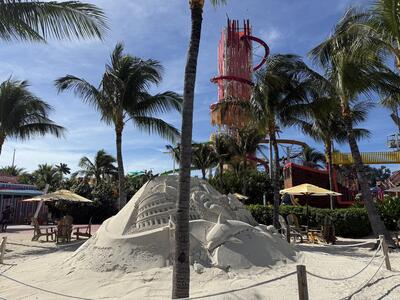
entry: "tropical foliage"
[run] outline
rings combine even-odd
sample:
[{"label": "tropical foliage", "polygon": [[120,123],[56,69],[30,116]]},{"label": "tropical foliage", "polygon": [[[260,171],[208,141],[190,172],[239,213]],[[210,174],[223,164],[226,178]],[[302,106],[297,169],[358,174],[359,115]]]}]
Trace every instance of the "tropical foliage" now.
[{"label": "tropical foliage", "polygon": [[19,81],[10,78],[0,84],[0,154],[4,143],[7,139],[14,138],[22,140],[29,139],[37,135],[51,134],[57,137],[61,137],[65,131],[63,127],[58,125],[49,118],[49,114],[52,110],[51,106],[35,95],[28,90],[29,85],[27,81]]},{"label": "tropical foliage", "polygon": [[108,28],[106,22],[106,18],[102,10],[92,4],[83,3],[78,1],[72,1],[58,2],[54,1],[48,2],[43,1],[7,0],[2,0],[0,3],[0,10],[1,12],[0,21],[2,25],[0,28],[0,38],[7,41],[12,40],[23,40],[44,42],[48,38],[62,39],[103,38],[105,32]]},{"label": "tropical foliage", "polygon": [[119,42],[111,54],[110,63],[106,65],[106,70],[102,77],[101,83],[96,87],[84,79],[71,75],[67,75],[56,80],[56,85],[59,91],[71,90],[85,102],[92,106],[99,112],[101,120],[110,126],[114,127],[116,138],[116,145],[119,185],[119,209],[126,204],[125,175],[122,154],[122,132],[128,123],[132,123],[137,128],[148,133],[155,133],[164,138],[174,141],[179,135],[178,129],[156,116],[169,111],[180,111],[182,101],[179,95],[170,91],[153,95],[148,91],[152,85],[158,85],[162,79],[162,66],[158,61],[150,59],[146,60],[124,53],[124,46]]}]

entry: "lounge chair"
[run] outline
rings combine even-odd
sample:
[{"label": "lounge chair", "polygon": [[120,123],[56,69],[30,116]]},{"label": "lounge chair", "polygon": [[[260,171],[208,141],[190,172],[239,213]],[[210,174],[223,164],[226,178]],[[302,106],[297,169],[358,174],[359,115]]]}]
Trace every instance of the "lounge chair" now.
[{"label": "lounge chair", "polygon": [[309,230],[308,226],[302,225],[300,225],[298,217],[294,214],[292,213],[287,216],[287,220],[290,227],[294,230],[304,235],[304,236],[308,236],[308,230]]},{"label": "lounge chair", "polygon": [[309,241],[313,243],[328,243],[335,244],[336,241],[335,230],[332,219],[326,215],[324,219],[324,223],[321,227],[321,229],[309,230],[308,237],[309,237]]},{"label": "lounge chair", "polygon": [[[287,229],[288,227],[285,218],[281,215],[279,215],[279,222],[281,229],[280,227],[280,232],[286,239],[287,237]],[[290,230],[290,237],[294,239],[295,242],[297,238],[299,238],[301,243],[303,242],[303,235],[299,232],[293,228],[289,226]]]},{"label": "lounge chair", "polygon": [[[32,241],[38,241],[41,236],[45,236],[46,237],[46,241],[49,241],[49,235],[51,238],[51,240],[54,240],[53,236],[54,234],[54,229],[56,228],[52,227],[40,228],[37,218],[32,217],[34,218],[30,219],[32,220],[32,224],[34,228],[34,232],[33,234]],[[42,229],[46,231],[42,233]]]},{"label": "lounge chair", "polygon": [[76,231],[72,234],[75,235],[76,235],[76,239],[79,240],[80,236],[86,237],[90,238],[92,236],[91,233],[92,218],[91,217],[87,226],[85,226],[75,227]]},{"label": "lounge chair", "polygon": [[70,240],[71,242],[72,228],[72,224],[73,218],[70,216],[66,216],[59,220],[57,227],[56,231],[55,229],[56,243],[60,242],[58,241],[60,240],[69,242]]}]

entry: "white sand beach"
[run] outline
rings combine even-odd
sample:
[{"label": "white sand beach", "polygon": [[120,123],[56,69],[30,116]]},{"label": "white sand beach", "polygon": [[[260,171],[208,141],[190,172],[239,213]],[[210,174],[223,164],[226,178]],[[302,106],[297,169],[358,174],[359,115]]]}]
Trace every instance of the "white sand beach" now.
[{"label": "white sand beach", "polygon": [[[15,233],[1,234],[9,237],[4,264],[0,268],[1,274],[20,282],[13,281],[3,276],[0,277],[0,298],[9,300],[26,299],[73,299],[72,296],[83,299],[170,299],[172,267],[156,268],[147,271],[127,273],[120,270],[98,272],[72,267],[67,260],[82,242],[78,242],[57,246],[51,242],[30,242],[31,230]],[[294,246],[299,252],[298,262],[283,262],[271,268],[252,268],[227,272],[214,268],[207,269],[201,274],[191,271],[191,298],[198,299],[298,299],[296,275],[267,283],[266,282],[293,272],[295,272],[297,263],[306,265],[308,271],[332,278],[346,277],[362,269],[368,262],[375,251],[370,250],[373,239],[354,240],[348,239],[339,239],[338,244],[351,244],[370,241],[370,245],[351,248],[303,244]],[[367,269],[353,278],[341,281],[326,281],[308,275],[308,284],[310,299],[340,299],[350,295],[366,283],[377,270],[382,260],[381,252]],[[352,299],[400,299],[400,253],[390,253],[390,260],[394,271],[386,271],[384,263],[381,269],[366,287],[353,295]],[[32,288],[28,285],[60,293],[59,295]]]}]

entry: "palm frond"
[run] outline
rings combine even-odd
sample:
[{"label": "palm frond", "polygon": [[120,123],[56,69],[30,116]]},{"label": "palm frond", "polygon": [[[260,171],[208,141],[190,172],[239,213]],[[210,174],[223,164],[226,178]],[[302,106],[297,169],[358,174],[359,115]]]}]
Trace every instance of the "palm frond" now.
[{"label": "palm frond", "polygon": [[7,40],[15,39],[20,40],[45,41],[47,38],[66,39],[98,38],[102,39],[108,28],[106,16],[102,10],[93,4],[82,3],[78,1],[72,1],[58,2],[52,1],[48,2],[16,0],[0,0],[0,38]]}]

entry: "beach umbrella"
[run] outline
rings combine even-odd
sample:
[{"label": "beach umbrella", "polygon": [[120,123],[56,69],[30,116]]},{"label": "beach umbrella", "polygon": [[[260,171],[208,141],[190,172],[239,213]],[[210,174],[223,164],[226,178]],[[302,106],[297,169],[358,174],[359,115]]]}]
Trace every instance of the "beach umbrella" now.
[{"label": "beach umbrella", "polygon": [[304,195],[306,199],[306,205],[307,227],[308,225],[309,220],[308,213],[309,215],[308,209],[308,205],[309,197],[312,196],[338,196],[342,195],[342,194],[329,190],[310,184],[306,183],[304,184],[298,185],[290,188],[284,189],[280,191],[280,194],[299,195]]},{"label": "beach umbrella", "polygon": [[47,202],[66,201],[78,203],[92,203],[93,201],[74,193],[68,190],[58,190],[58,191],[51,193],[46,194],[23,200],[21,201],[26,202]]}]

